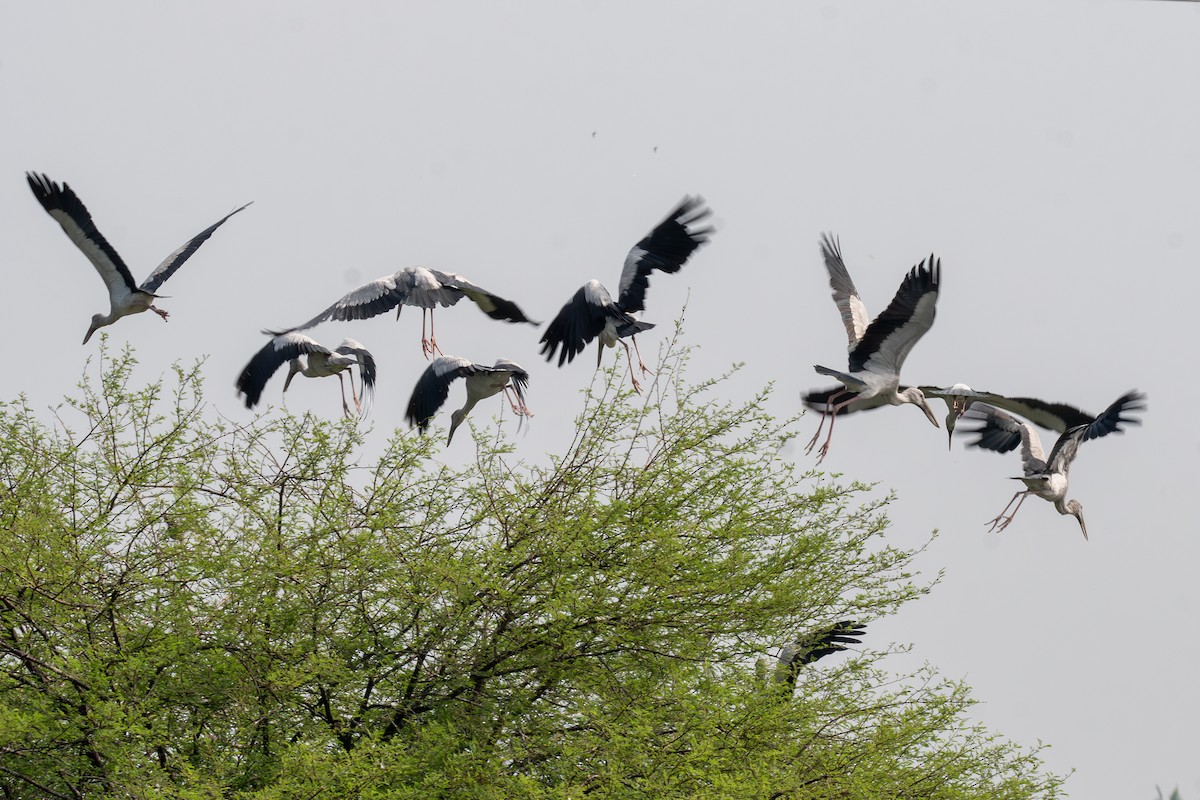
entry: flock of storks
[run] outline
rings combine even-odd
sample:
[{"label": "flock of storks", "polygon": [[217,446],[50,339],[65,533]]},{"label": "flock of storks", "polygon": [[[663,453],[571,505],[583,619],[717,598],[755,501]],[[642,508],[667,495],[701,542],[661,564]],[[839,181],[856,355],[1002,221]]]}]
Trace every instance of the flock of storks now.
[{"label": "flock of storks", "polygon": [[[846,371],[816,365],[816,372],[838,379],[840,386],[805,394],[805,406],[822,412],[820,423],[805,452],[812,452],[828,419],[829,431],[818,452],[818,463],[827,454],[837,416],[887,405],[916,404],[935,427],[940,427],[927,398],[940,396],[947,405],[946,427],[951,438],[960,416],[980,423],[971,446],[1002,453],[1021,447],[1024,486],[990,524],[992,530],[1004,530],[1030,494],[1052,502],[1060,514],[1076,516],[1086,540],[1087,531],[1079,501],[1067,500],[1068,470],[1082,442],[1120,431],[1123,424],[1141,424],[1128,413],[1145,410],[1145,394],[1128,391],[1097,416],[1068,405],[978,391],[959,383],[948,388],[901,386],[899,379],[904,358],[934,322],[940,283],[940,261],[931,256],[908,272],[890,305],[871,321],[843,261],[839,240],[824,234],[819,243],[833,296],[849,337],[849,362]],[[406,409],[406,419],[423,432],[447,399],[454,379],[465,378],[467,404],[452,413],[447,443],[478,401],[503,392],[519,420],[531,414],[524,400],[530,374],[514,361],[502,358],[489,367],[459,356],[441,354],[434,332],[433,311],[468,298],[492,319],[536,325],[515,303],[488,291],[460,275],[421,267],[408,267],[358,287],[302,325],[264,332],[272,338],[252,357],[235,384],[248,409],[256,406],[269,379],[284,364],[289,365],[284,392],[296,374],[313,377],[348,374],[353,404],[360,415],[375,386],[376,364],[369,350],[350,338],[333,350],[302,333],[324,322],[366,319],[409,305],[422,308],[422,352],[432,361],[419,378]],[[541,353],[561,367],[598,339],[597,368],[605,347],[625,347],[634,390],[641,391],[632,361],[636,352],[638,371],[649,372],[637,348],[636,335],[655,326],[639,318],[652,272],[676,273],[715,230],[704,223],[711,213],[701,197],[687,197],[627,254],[615,299],[597,279],[584,284],[549,323],[540,339]],[[97,269],[109,289],[110,313],[94,315],[84,340],[126,315],[152,310],[166,321],[169,313],[155,306],[156,290],[225,222],[250,204],[235,209],[170,254],[139,286],[116,251],[99,232],[86,208],[66,182],[60,185],[43,174],[25,174],[35,197]],[[1047,458],[1032,423],[1060,434]],[[353,367],[359,367],[360,388],[354,386]],[[342,383],[343,412],[350,414]]]}]

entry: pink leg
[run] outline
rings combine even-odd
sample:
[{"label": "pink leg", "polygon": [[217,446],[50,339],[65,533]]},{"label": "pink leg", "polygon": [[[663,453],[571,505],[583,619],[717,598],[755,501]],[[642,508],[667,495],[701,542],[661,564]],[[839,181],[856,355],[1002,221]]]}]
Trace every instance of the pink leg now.
[{"label": "pink leg", "polygon": [[442,353],[437,345],[434,328],[434,309],[429,309],[430,331],[430,349],[431,354],[436,352],[437,354],[442,355]]},{"label": "pink leg", "polygon": [[848,391],[844,388],[830,396],[823,411],[818,429],[806,447],[805,454],[810,453],[815,446],[819,438],[825,422],[826,418],[830,413],[835,401]]},{"label": "pink leg", "polygon": [[635,352],[637,353],[639,366],[643,375],[651,374],[642,359],[636,340],[636,336],[631,336]]},{"label": "pink leg", "polygon": [[168,321],[169,314],[167,311],[160,309],[153,305],[149,305],[149,309],[154,312],[161,317],[164,321]]},{"label": "pink leg", "polygon": [[[998,532],[1003,531],[1012,521],[1024,501],[1031,493],[1028,489],[1023,491],[1017,492],[997,517],[985,524],[990,524],[989,532],[995,531]],[[1004,514],[1015,500],[1018,502],[1015,509],[1005,518]]]},{"label": "pink leg", "polygon": [[633,356],[630,350],[628,343],[621,339],[621,343],[625,348],[630,367],[630,375],[633,387],[636,393],[640,393],[641,387],[636,377],[632,360]]},{"label": "pink leg", "polygon": [[508,399],[513,410],[516,416],[526,416],[530,417],[534,415],[515,394],[510,385],[506,385],[503,390],[506,398]]},{"label": "pink leg", "polygon": [[349,380],[351,387],[351,397],[358,415],[362,416],[362,409],[360,403],[359,395],[355,387],[353,376],[353,368],[347,370]]},{"label": "pink leg", "polygon": [[421,342],[423,355],[428,359],[432,358],[433,348],[431,344],[431,339],[426,334],[426,316],[430,309],[422,309],[422,337]]},{"label": "pink leg", "polygon": [[344,384],[341,372],[335,373],[339,380],[339,384],[344,414],[347,417],[351,416],[347,402],[344,393]]}]

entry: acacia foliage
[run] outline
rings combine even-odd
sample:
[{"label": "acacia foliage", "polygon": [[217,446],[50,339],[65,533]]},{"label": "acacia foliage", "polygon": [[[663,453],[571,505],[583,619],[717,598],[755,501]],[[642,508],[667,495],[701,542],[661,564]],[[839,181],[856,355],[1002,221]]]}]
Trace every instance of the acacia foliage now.
[{"label": "acacia foliage", "polygon": [[1023,798],[1056,796],[1059,779],[1044,773],[1037,756],[966,722],[967,690],[927,669],[916,675],[891,676],[874,650],[804,668],[794,689],[769,679],[761,661],[817,625],[890,615],[928,589],[910,571],[914,553],[886,543],[885,500],[869,499],[863,486],[798,474],[782,454],[794,428],[764,411],[766,392],[738,404],[717,399],[721,381],[686,382],[686,353],[669,354],[649,399],[630,398],[609,373],[586,394],[573,443],[542,463],[527,462],[501,437],[476,439],[477,458],[459,469],[438,462],[439,440],[398,431],[368,465],[359,464],[366,433],[355,423],[273,412],[244,425],[218,419],[204,402],[198,365],[144,386],[134,385],[134,356],[102,352],[98,370],[47,424],[20,399],[0,406],[0,784],[5,797],[482,798],[672,797],[741,798]]}]

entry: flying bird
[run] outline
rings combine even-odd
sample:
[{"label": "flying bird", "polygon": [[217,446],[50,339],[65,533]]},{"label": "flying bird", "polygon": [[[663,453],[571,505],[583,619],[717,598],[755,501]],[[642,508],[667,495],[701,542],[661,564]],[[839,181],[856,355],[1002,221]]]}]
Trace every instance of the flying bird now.
[{"label": "flying bird", "polygon": [[[1091,422],[1095,416],[1068,404],[1050,402],[1028,397],[1010,397],[990,392],[974,390],[960,383],[949,387],[923,386],[917,387],[926,397],[941,398],[947,406],[946,427],[951,439],[957,421],[973,403],[980,401],[1018,415],[1045,429],[1061,433],[1074,426]],[[808,392],[802,397],[806,408],[819,411],[823,410],[831,397],[844,387],[837,386]],[[857,398],[840,412],[841,416],[851,413],[869,410],[887,405],[886,399],[877,396],[861,400]],[[1020,434],[1014,431],[1009,435],[1001,452],[1008,452],[1020,445]],[[899,391],[903,392],[910,387],[900,386]]]},{"label": "flying bird", "polygon": [[65,181],[61,186],[43,174],[26,172],[27,181],[34,195],[49,215],[57,221],[68,236],[92,263],[108,288],[111,312],[94,314],[83,341],[85,345],[97,329],[113,324],[121,317],[150,310],[167,320],[168,312],[155,306],[153,302],[161,296],[154,292],[182,266],[201,245],[230,217],[248,207],[248,203],[236,209],[189,240],[167,257],[140,285],[136,284],[129,269],[116,251],[97,229],[88,210]]},{"label": "flying bird", "polygon": [[[1041,427],[1061,434],[1074,427],[1091,423],[1096,417],[1070,405],[1044,401],[1036,398],[1020,397],[1009,397],[986,391],[977,391],[966,385],[959,383],[947,388],[921,387],[926,396],[940,397],[947,405],[946,426],[951,443],[957,420],[976,402],[981,402],[1020,416]],[[1021,442],[1020,432],[1012,431],[1006,440],[1002,440],[998,431],[993,439],[998,452],[1008,452],[1016,448]]]},{"label": "flying bird", "polygon": [[914,345],[932,327],[940,285],[940,261],[931,256],[909,272],[888,307],[868,325],[866,310],[844,264],[838,239],[823,233],[820,244],[834,300],[839,310],[848,336],[849,364],[848,371],[841,371],[817,365],[813,368],[819,373],[837,378],[845,388],[827,397],[817,432],[807,446],[806,452],[811,452],[819,437],[826,418],[830,421],[829,434],[819,452],[818,464],[828,452],[837,413],[853,404],[871,401],[891,405],[916,404],[935,427],[939,427],[931,407],[919,387],[900,387],[899,375],[903,362]]},{"label": "flying bird", "polygon": [[[440,351],[434,334],[433,315],[434,308],[453,306],[465,297],[471,300],[490,318],[516,323],[541,324],[528,318],[515,303],[485,290],[459,274],[444,272],[414,265],[375,280],[353,290],[316,316],[301,325],[276,331],[267,331],[272,335],[309,329],[327,320],[345,321],[371,318],[397,308],[397,320],[405,305],[422,307],[422,350],[427,358]],[[429,320],[429,335],[426,337],[426,314]]]},{"label": "flying bird", "polygon": [[[351,395],[356,411],[362,413],[361,399],[373,392],[376,380],[376,363],[371,353],[362,344],[347,338],[333,351],[303,333],[289,332],[275,336],[253,356],[237,378],[236,385],[239,395],[245,395],[245,406],[249,409],[258,404],[265,386],[273,374],[286,362],[290,368],[283,387],[285,393],[296,374],[314,378],[337,375],[341,389],[343,410],[346,415],[351,415],[344,392],[342,372],[347,371],[350,379]],[[361,394],[355,390],[352,367],[358,366],[362,385]]]},{"label": "flying bird", "polygon": [[697,248],[708,242],[714,230],[712,226],[695,227],[711,214],[702,197],[685,196],[676,209],[628,252],[622,272],[616,301],[599,281],[594,279],[583,285],[552,320],[541,338],[541,352],[549,363],[558,352],[558,366],[571,361],[594,339],[598,337],[597,368],[601,361],[604,346],[613,347],[619,342],[624,346],[631,365],[630,373],[634,389],[641,390],[633,371],[629,345],[622,340],[627,337],[632,338],[642,374],[648,373],[637,346],[635,334],[654,328],[654,324],[638,320],[636,313],[642,311],[651,273],[656,270],[668,273],[677,273]]},{"label": "flying bird", "polygon": [[[1022,461],[1024,475],[1013,479],[1022,481],[1027,488],[1016,493],[998,516],[989,522],[990,530],[1002,531],[1011,523],[1025,498],[1032,494],[1053,503],[1059,514],[1076,516],[1086,541],[1088,535],[1081,504],[1076,500],[1067,500],[1068,472],[1081,443],[1121,431],[1123,424],[1139,425],[1141,420],[1123,414],[1145,410],[1145,395],[1136,391],[1130,391],[1120,397],[1098,416],[1085,423],[1072,426],[1057,439],[1048,457],[1044,457],[1037,431],[1026,422],[982,402],[978,403],[963,416],[969,419],[982,421],[982,425],[971,432],[979,434],[979,439],[967,445],[1002,452],[1013,434],[1020,436]],[[1015,501],[1016,505],[1011,514],[1004,515]]]},{"label": "flying bird", "polygon": [[457,355],[441,355],[424,370],[415,387],[406,410],[406,420],[424,433],[431,420],[448,398],[450,386],[459,377],[465,378],[467,397],[465,406],[452,412],[447,444],[451,443],[454,433],[478,402],[503,391],[518,418],[534,416],[525,403],[525,393],[530,375],[517,363],[507,359],[499,359],[490,367]]}]

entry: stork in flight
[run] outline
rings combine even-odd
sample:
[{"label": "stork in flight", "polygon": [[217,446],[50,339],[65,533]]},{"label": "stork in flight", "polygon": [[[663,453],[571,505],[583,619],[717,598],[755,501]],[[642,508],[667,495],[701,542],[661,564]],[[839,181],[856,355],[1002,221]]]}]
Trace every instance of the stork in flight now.
[{"label": "stork in flight", "polygon": [[[453,306],[465,297],[471,300],[490,318],[516,323],[541,324],[528,318],[515,303],[485,290],[459,274],[444,272],[419,266],[411,266],[363,285],[348,293],[319,314],[301,325],[267,333],[275,335],[309,329],[327,320],[347,320],[368,319],[397,308],[397,320],[404,305],[422,307],[422,350],[427,359],[440,351],[434,335],[433,312],[435,308]],[[425,332],[426,314],[429,320],[429,336]]]},{"label": "stork in flight", "polygon": [[121,317],[150,310],[167,320],[168,312],[155,306],[154,300],[161,297],[154,292],[180,268],[201,245],[230,217],[247,207],[249,203],[236,209],[189,240],[167,257],[140,285],[136,284],[129,269],[116,251],[98,230],[84,204],[65,181],[61,186],[43,174],[26,172],[27,181],[34,195],[49,215],[57,221],[68,236],[92,263],[109,289],[110,313],[97,313],[93,317],[82,344],[87,344],[96,329],[113,324]]},{"label": "stork in flight", "polygon": [[[1028,397],[1010,397],[990,392],[974,390],[960,383],[949,387],[923,386],[918,387],[926,397],[941,398],[947,405],[946,427],[951,439],[957,421],[973,403],[980,401],[1020,416],[1045,429],[1061,433],[1076,425],[1089,423],[1096,417],[1068,404],[1050,402]],[[804,406],[813,410],[823,410],[831,396],[843,389],[838,386],[809,392],[803,395]],[[863,400],[857,398],[840,412],[842,416],[855,412],[869,410],[886,405],[886,400],[877,396]],[[995,449],[1007,453],[1021,444],[1020,433],[1013,431],[1002,439],[1002,432],[996,431],[994,437]],[[910,387],[900,386],[901,393]]]},{"label": "stork in flight", "polygon": [[[989,522],[990,530],[1002,531],[1011,523],[1025,498],[1033,494],[1053,503],[1059,514],[1076,516],[1086,541],[1088,535],[1081,504],[1076,500],[1067,500],[1068,472],[1081,443],[1120,431],[1123,424],[1138,425],[1140,420],[1122,414],[1145,410],[1145,395],[1136,391],[1130,391],[1120,397],[1098,416],[1085,423],[1072,426],[1057,439],[1048,457],[1044,457],[1038,433],[1027,423],[985,403],[979,402],[963,416],[969,419],[983,421],[982,425],[971,432],[979,434],[979,439],[967,445],[1001,452],[1014,433],[1020,437],[1024,475],[1014,480],[1021,480],[1027,488],[1016,493],[998,516]],[[1016,505],[1011,514],[1004,515],[1015,501]]]},{"label": "stork in flight", "polygon": [[[245,405],[249,410],[259,402],[266,384],[274,373],[286,362],[289,366],[289,373],[282,388],[285,393],[296,374],[314,378],[337,375],[341,389],[343,412],[350,417],[349,407],[346,401],[341,372],[348,371],[350,380],[351,396],[356,410],[361,416],[362,408],[360,397],[365,399],[373,392],[376,379],[376,363],[371,353],[362,344],[347,338],[334,351],[302,333],[290,332],[275,336],[253,356],[237,378],[236,384],[239,395],[245,395]],[[361,395],[355,390],[352,367],[358,365],[362,387]]]},{"label": "stork in flight", "polygon": [[702,197],[686,196],[667,217],[628,252],[622,272],[616,301],[599,281],[594,279],[583,285],[552,320],[541,338],[541,352],[549,363],[558,351],[558,366],[571,361],[594,339],[598,337],[597,369],[601,362],[604,346],[615,347],[618,341],[624,346],[631,365],[630,372],[634,389],[640,392],[640,386],[634,373],[629,346],[622,340],[627,337],[632,339],[641,371],[648,372],[636,343],[636,334],[653,328],[653,324],[639,320],[634,314],[643,310],[650,274],[656,269],[670,274],[678,272],[697,248],[709,241],[714,227],[695,227],[711,214]]},{"label": "stork in flight", "polygon": [[845,372],[817,365],[813,368],[819,373],[837,378],[845,387],[827,398],[818,430],[807,446],[806,452],[811,452],[819,438],[826,416],[830,421],[829,434],[819,452],[818,464],[828,452],[837,413],[853,404],[874,401],[879,405],[913,404],[918,406],[935,427],[939,427],[930,405],[919,387],[900,387],[899,375],[903,362],[911,349],[933,324],[940,285],[940,261],[931,256],[909,272],[888,307],[868,325],[866,310],[844,264],[838,239],[823,233],[820,244],[834,300],[840,312],[849,340],[849,368]]},{"label": "stork in flight", "polygon": [[518,418],[534,416],[525,403],[525,393],[530,375],[517,363],[507,359],[499,359],[490,367],[457,355],[441,355],[424,370],[415,387],[406,409],[406,418],[410,425],[416,425],[423,434],[433,417],[448,398],[450,386],[459,377],[465,378],[467,397],[465,406],[452,412],[447,444],[451,443],[454,433],[478,402],[503,391]]}]

